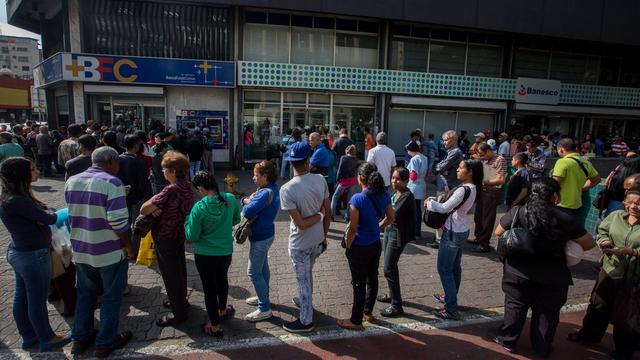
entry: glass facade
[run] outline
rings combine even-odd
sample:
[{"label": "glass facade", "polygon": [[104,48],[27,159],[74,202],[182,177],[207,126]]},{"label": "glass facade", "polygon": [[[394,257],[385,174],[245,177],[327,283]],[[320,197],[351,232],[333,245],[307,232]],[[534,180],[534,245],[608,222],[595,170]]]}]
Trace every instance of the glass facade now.
[{"label": "glass facade", "polygon": [[279,13],[248,11],[245,15],[243,55],[243,60],[303,64],[330,65],[371,68],[378,67],[378,36],[379,28],[378,23],[358,20],[297,15],[291,15]]}]

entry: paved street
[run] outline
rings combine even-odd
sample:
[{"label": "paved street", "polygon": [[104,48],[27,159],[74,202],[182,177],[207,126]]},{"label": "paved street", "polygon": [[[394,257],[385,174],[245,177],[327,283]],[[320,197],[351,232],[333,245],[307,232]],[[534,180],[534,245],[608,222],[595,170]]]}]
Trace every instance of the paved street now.
[{"label": "paved street", "polygon": [[[121,314],[120,329],[134,332],[133,350],[150,346],[173,345],[188,345],[194,348],[213,341],[203,337],[199,327],[206,321],[203,292],[193,259],[193,246],[187,246],[189,300],[192,306],[189,320],[176,328],[160,328],[153,324],[158,316],[168,311],[161,305],[166,296],[161,278],[157,269],[134,265],[129,268],[130,294],[124,298]],[[224,324],[225,336],[223,343],[232,345],[272,338],[280,339],[286,334],[281,327],[282,322],[292,320],[298,312],[290,300],[296,293],[295,281],[287,251],[288,217],[281,212],[276,225],[276,239],[270,253],[272,299],[275,316],[271,320],[255,324],[243,321],[241,317],[254,309],[245,304],[244,299],[253,295],[253,288],[246,274],[248,245],[236,245],[232,266],[229,272],[230,290],[229,301],[237,310],[236,317]],[[315,319],[319,333],[336,331],[335,319],[349,316],[352,297],[350,275],[340,240],[345,223],[334,223],[331,228],[328,251],[319,258],[314,271],[314,295]],[[384,321],[385,325],[432,322],[437,321],[430,313],[437,305],[431,295],[442,290],[436,270],[437,250],[429,248],[422,242],[408,245],[399,263],[406,317]],[[495,253],[478,255],[466,251],[463,257],[463,279],[460,294],[463,316],[468,319],[494,315],[503,302],[503,295],[500,288],[501,266]],[[0,266],[0,335],[2,342],[1,357],[8,354],[7,349],[19,349],[19,337],[11,314],[14,279],[11,269],[3,256]],[[573,269],[574,285],[570,290],[570,303],[584,303],[592,287],[598,253],[593,250],[584,261]],[[62,195],[63,181],[59,179],[40,179],[34,186],[35,196],[52,207],[59,208],[64,206]],[[54,303],[49,306],[52,325],[57,332],[66,333],[73,318],[62,318],[57,309],[60,304]],[[253,188],[248,173],[243,173],[239,191],[250,192]],[[1,247],[6,248],[9,238],[6,228],[1,227]],[[380,292],[387,292],[386,282],[382,276],[382,263],[380,269]],[[423,227],[423,235],[432,237],[433,233]],[[376,313],[384,307],[378,303]]]}]

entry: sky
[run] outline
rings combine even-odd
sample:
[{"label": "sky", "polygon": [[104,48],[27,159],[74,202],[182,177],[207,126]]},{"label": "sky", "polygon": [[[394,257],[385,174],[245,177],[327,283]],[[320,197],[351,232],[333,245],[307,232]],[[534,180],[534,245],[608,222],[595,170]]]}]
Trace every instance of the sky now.
[{"label": "sky", "polygon": [[8,24],[7,19],[6,7],[4,1],[0,1],[0,34],[4,35],[13,36],[26,37],[38,39],[40,42],[40,37],[39,35],[19,28]]}]

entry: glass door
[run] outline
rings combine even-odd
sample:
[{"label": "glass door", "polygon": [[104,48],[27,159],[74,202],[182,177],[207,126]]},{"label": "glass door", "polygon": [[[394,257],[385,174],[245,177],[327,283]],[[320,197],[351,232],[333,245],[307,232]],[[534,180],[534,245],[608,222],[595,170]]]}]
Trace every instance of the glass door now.
[{"label": "glass door", "polygon": [[159,128],[165,124],[165,118],[164,107],[158,106],[144,106],[144,116],[143,120],[144,126],[144,130],[147,131]]},{"label": "glass door", "polygon": [[142,106],[139,104],[129,104],[115,103],[113,107],[113,121],[128,128],[134,126],[140,126],[140,120],[142,117]]},{"label": "glass door", "polygon": [[322,134],[329,130],[330,126],[330,109],[308,109],[308,118],[307,125],[311,127],[313,131]]}]

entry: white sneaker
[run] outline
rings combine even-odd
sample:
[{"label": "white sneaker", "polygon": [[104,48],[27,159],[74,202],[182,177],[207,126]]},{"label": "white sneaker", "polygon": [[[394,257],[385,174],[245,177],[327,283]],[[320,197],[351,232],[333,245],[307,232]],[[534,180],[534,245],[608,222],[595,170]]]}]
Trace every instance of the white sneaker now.
[{"label": "white sneaker", "polygon": [[246,304],[250,305],[251,306],[258,306],[258,303],[259,301],[257,296],[252,296],[254,297],[250,297],[245,300]]},{"label": "white sneaker", "polygon": [[271,310],[270,310],[263,312],[259,310],[261,309],[256,309],[255,311],[245,316],[245,320],[251,322],[257,322],[265,320],[272,317],[273,315]]}]

